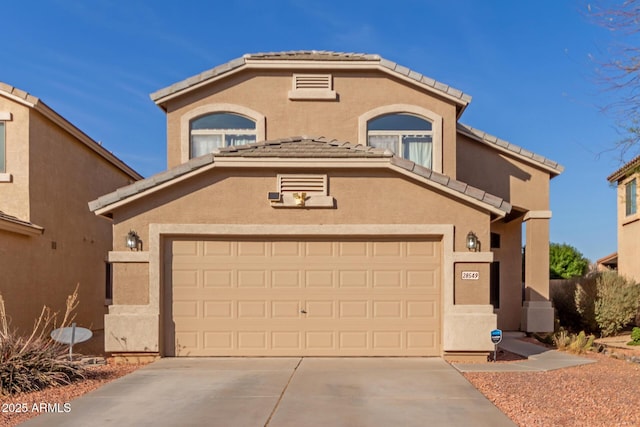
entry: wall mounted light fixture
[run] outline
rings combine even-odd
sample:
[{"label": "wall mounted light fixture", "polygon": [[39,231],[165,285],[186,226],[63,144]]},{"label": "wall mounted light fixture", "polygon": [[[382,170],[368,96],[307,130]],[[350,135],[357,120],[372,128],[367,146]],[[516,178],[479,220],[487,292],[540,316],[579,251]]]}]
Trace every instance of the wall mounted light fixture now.
[{"label": "wall mounted light fixture", "polygon": [[473,251],[475,252],[477,251],[479,247],[479,243],[478,238],[473,231],[469,231],[469,232],[466,237],[466,247],[467,247],[469,251]]},{"label": "wall mounted light fixture", "polygon": [[134,250],[138,250],[141,242],[139,237],[135,231],[131,230],[127,233],[126,240],[126,245],[129,249]]}]

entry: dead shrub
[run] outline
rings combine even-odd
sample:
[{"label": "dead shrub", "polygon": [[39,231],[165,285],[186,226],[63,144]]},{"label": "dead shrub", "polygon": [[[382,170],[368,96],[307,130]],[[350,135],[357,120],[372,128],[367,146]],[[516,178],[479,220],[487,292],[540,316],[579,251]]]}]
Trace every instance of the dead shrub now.
[{"label": "dead shrub", "polygon": [[47,306],[43,307],[40,316],[36,320],[31,334],[27,336],[19,334],[17,330],[10,327],[5,308],[4,301],[0,294],[0,394],[7,395],[40,390],[50,386],[55,386],[68,384],[77,379],[84,378],[84,369],[79,363],[69,360],[67,346],[57,342],[50,338],[50,332],[57,327],[68,327],[73,319],[73,311],[78,305],[76,288],[75,292],[67,298],[65,313],[61,322],[56,324],[57,313],[53,313]]}]

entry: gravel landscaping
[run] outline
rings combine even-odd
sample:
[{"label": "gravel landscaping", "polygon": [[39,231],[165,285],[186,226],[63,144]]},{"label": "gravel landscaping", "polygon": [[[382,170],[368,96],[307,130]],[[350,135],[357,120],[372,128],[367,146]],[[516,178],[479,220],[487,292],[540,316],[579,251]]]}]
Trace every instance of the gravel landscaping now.
[{"label": "gravel landscaping", "polygon": [[640,426],[640,364],[618,359],[607,355],[590,353],[583,356],[596,360],[596,363],[546,372],[538,372],[464,373],[467,379],[502,411],[520,426],[587,426],[591,427],[632,426]]},{"label": "gravel landscaping", "polygon": [[[61,412],[65,410],[65,405],[74,399],[111,381],[134,371],[144,365],[124,364],[118,364],[108,361],[107,365],[94,365],[89,367],[85,379],[66,386],[49,388],[38,392],[28,393],[11,396],[0,396],[0,426],[15,426],[39,414],[44,411],[53,409]],[[48,409],[41,405],[49,405]]]}]

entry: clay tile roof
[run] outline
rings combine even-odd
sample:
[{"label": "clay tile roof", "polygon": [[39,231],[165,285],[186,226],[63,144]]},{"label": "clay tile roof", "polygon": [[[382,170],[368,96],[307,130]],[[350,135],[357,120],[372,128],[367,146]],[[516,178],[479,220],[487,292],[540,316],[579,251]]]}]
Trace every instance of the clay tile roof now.
[{"label": "clay tile roof", "polygon": [[457,123],[457,131],[460,133],[478,141],[486,143],[495,146],[513,153],[535,164],[536,163],[542,166],[546,169],[550,169],[555,175],[562,173],[564,167],[556,162],[504,140],[498,138],[483,131],[461,123]]},{"label": "clay tile roof", "polygon": [[493,207],[506,213],[510,213],[511,205],[503,199],[434,171],[416,164],[409,160],[393,156],[390,151],[357,144],[318,137],[297,136],[293,137],[263,141],[240,146],[233,146],[221,148],[216,152],[195,158],[183,164],[105,195],[89,203],[90,210],[95,211],[102,208],[153,188],[186,174],[215,163],[216,158],[232,157],[253,158],[388,158],[394,166],[401,168],[436,185],[443,186],[449,190],[466,197],[470,197]]},{"label": "clay tile roof", "polygon": [[630,174],[630,172],[634,172],[640,168],[640,155],[625,164],[620,168],[610,175],[607,180],[612,183],[624,178]]},{"label": "clay tile roof", "polygon": [[317,50],[294,50],[296,51],[268,52],[246,54],[230,61],[157,91],[150,95],[151,99],[160,104],[162,99],[205,82],[210,79],[226,74],[243,67],[248,63],[258,63],[262,61],[305,61],[370,62],[373,67],[380,66],[414,81],[420,85],[426,86],[433,90],[441,92],[453,98],[464,107],[471,101],[471,96],[459,90],[425,76],[408,68],[385,59],[376,54],[354,53]]},{"label": "clay tile roof", "polygon": [[217,157],[253,157],[308,158],[312,157],[325,158],[380,157],[391,157],[393,154],[389,151],[366,146],[333,140],[329,140],[322,137],[314,137],[299,136],[288,138],[266,141],[240,146],[233,146],[221,148],[215,155]]}]

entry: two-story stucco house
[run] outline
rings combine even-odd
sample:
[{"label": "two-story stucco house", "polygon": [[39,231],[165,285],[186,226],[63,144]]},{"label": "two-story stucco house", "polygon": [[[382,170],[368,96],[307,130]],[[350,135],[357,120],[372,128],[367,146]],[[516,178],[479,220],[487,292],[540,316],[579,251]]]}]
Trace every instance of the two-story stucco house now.
[{"label": "two-story stucco house", "polygon": [[610,183],[617,185],[617,236],[618,240],[617,257],[617,269],[619,274],[640,281],[640,265],[638,261],[640,257],[640,215],[638,209],[638,183],[640,179],[640,156],[637,156],[612,174],[607,178]]},{"label": "two-story stucco house", "polygon": [[[103,196],[89,204],[94,213],[113,219],[114,251],[108,257],[113,266],[114,296],[105,320],[107,352],[185,356],[210,355],[282,356],[304,355],[483,356],[493,348],[489,332],[497,326],[507,330],[552,331],[553,309],[548,299],[549,181],[563,170],[557,163],[459,122],[471,99],[467,94],[375,55],[316,51],[249,54],[156,92],[150,96],[167,114],[168,171]],[[522,245],[527,247],[524,301],[522,282]],[[526,242],[520,236],[526,223]]]},{"label": "two-story stucco house", "polygon": [[75,315],[77,324],[97,331],[103,328],[105,309],[105,287],[108,277],[107,255],[112,248],[112,225],[88,210],[87,203],[100,195],[143,178],[104,148],[58,114],[39,99],[10,85],[0,83],[0,289],[12,326],[24,332],[30,332],[44,305],[63,313],[67,296],[79,285],[79,305]]}]

